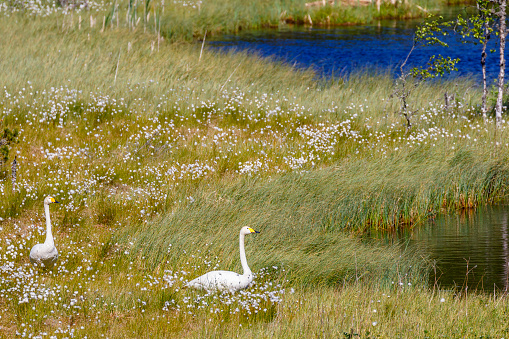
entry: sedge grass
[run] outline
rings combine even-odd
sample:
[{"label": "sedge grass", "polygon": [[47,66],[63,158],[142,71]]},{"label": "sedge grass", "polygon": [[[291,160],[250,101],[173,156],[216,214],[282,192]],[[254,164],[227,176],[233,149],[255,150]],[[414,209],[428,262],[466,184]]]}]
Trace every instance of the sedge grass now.
[{"label": "sedge grass", "polygon": [[[22,17],[10,18],[2,17],[6,33],[1,48],[3,83],[8,88],[30,88],[31,95],[38,96],[52,87],[57,88],[72,83],[73,90],[79,88],[80,101],[102,100],[90,96],[98,90],[103,95],[112,95],[117,101],[114,108],[126,114],[126,107],[143,97],[143,110],[153,114],[159,113],[171,116],[176,109],[179,114],[194,115],[230,105],[237,105],[222,94],[220,88],[236,88],[245,99],[256,101],[258,96],[269,95],[274,102],[273,109],[288,110],[300,107],[305,111],[321,112],[322,116],[337,118],[353,107],[363,106],[362,111],[371,117],[389,115],[388,123],[400,122],[401,118],[393,113],[397,110],[397,102],[387,103],[379,99],[391,96],[392,75],[387,72],[372,72],[364,71],[336,81],[317,80],[316,74],[310,70],[297,71],[288,65],[273,63],[245,53],[228,53],[206,51],[200,61],[200,46],[164,43],[158,51],[152,49],[154,36],[137,32],[131,33],[125,30],[100,33],[99,29],[83,27],[80,31],[77,27],[64,33],[54,21],[48,18],[33,20]],[[445,91],[456,92],[465,106],[476,104],[479,96],[471,81],[465,80],[460,82],[432,85],[424,84],[416,89],[409,99],[415,108],[428,106],[430,102],[440,102]],[[78,111],[86,109],[80,102],[73,101],[69,109]],[[44,36],[30,33],[45,30]],[[102,109],[111,112],[111,108],[106,107]],[[185,103],[178,96],[186,97]],[[114,103],[104,102],[108,107]],[[90,35],[98,37],[90,40]]]},{"label": "sedge grass", "polygon": [[[393,3],[383,2],[378,9],[375,2],[365,5],[360,5],[356,2],[346,3],[339,1],[332,5],[307,7],[305,0],[290,0],[276,1],[262,0],[255,3],[244,0],[223,0],[210,2],[198,0],[166,2],[146,0],[142,2],[128,0],[109,3],[90,1],[86,3],[76,2],[65,7],[53,1],[30,1],[19,3],[5,1],[1,3],[0,11],[8,15],[21,12],[32,16],[57,16],[56,23],[64,28],[75,25],[81,27],[87,25],[96,27],[102,31],[121,28],[151,32],[170,41],[189,41],[197,37],[203,37],[205,33],[212,34],[232,33],[248,29],[256,29],[264,27],[284,27],[290,24],[327,26],[336,25],[373,23],[383,19],[405,19],[422,17],[444,5],[442,0],[417,0]],[[71,14],[67,16],[59,17],[54,14]],[[87,16],[91,12],[90,21]]]}]

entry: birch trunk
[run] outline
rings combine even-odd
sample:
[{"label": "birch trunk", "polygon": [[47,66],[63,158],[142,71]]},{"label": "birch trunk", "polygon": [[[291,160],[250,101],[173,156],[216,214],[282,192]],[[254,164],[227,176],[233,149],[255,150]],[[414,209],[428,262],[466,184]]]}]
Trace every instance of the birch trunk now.
[{"label": "birch trunk", "polygon": [[499,128],[502,118],[503,101],[504,87],[505,65],[505,45],[507,32],[506,31],[506,0],[500,0],[500,6],[498,16],[499,16],[500,46],[500,68],[498,80],[498,94],[496,106],[496,124]]},{"label": "birch trunk", "polygon": [[490,38],[489,23],[488,18],[485,18],[484,27],[484,37],[481,58],[482,73],[483,85],[482,104],[481,108],[483,120],[486,122],[487,118],[487,97],[488,93],[486,73],[486,59],[487,55],[486,50],[488,42]]}]

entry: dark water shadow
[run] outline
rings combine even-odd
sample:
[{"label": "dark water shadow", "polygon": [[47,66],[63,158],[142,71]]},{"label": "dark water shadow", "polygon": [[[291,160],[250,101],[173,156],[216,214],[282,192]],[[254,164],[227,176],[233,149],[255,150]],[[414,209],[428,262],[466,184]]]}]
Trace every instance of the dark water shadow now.
[{"label": "dark water shadow", "polygon": [[507,290],[509,286],[509,206],[488,206],[481,207],[474,211],[468,210],[456,214],[441,216],[413,229],[390,234],[385,233],[371,234],[372,237],[389,243],[398,242],[403,243],[410,248],[417,248],[425,253],[437,263],[435,269],[430,276],[430,285],[436,285],[442,288],[465,288],[467,285],[469,290],[488,291],[499,290]]}]

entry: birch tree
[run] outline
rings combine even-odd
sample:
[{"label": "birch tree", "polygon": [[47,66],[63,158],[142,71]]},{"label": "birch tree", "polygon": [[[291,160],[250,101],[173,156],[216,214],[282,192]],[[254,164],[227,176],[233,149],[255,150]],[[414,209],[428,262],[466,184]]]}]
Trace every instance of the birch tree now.
[{"label": "birch tree", "polygon": [[499,53],[500,57],[498,83],[498,93],[495,112],[496,114],[496,126],[499,127],[502,119],[503,103],[504,88],[505,66],[505,45],[507,33],[506,26],[506,4],[507,0],[497,0],[499,7],[497,13],[496,12],[499,22]]},{"label": "birch tree", "polygon": [[443,21],[442,16],[434,20],[430,19],[417,27],[412,47],[401,67],[401,74],[396,82],[396,90],[390,97],[398,97],[401,102],[400,114],[404,116],[406,120],[407,129],[411,128],[410,118],[414,111],[409,110],[408,101],[411,92],[406,80],[408,76],[412,76],[420,81],[441,76],[452,71],[457,71],[456,65],[461,59],[453,59],[439,55],[431,57],[426,65],[412,68],[409,72],[404,72],[403,68],[414,50],[418,46],[437,45],[448,47],[443,37],[451,34],[453,30],[461,33],[464,42],[480,43],[482,45],[480,59],[483,87],[481,102],[481,112],[483,119],[487,120],[489,90],[487,80],[486,65],[488,42],[494,34],[498,37],[499,71],[497,85],[498,92],[495,107],[495,119],[496,127],[499,127],[502,120],[505,76],[505,46],[507,34],[506,15],[507,0],[477,0],[476,4],[477,12],[473,15],[463,19],[460,14],[454,21]]},{"label": "birch tree", "polygon": [[[499,127],[502,119],[505,75],[505,45],[507,33],[506,18],[506,6],[507,0],[477,0],[476,5],[477,13],[465,19],[459,15],[454,25],[455,30],[461,33],[464,42],[469,42],[480,43],[482,47],[480,55],[480,60],[483,85],[483,91],[481,101],[481,113],[486,122],[488,109],[488,93],[489,91],[487,83],[486,62],[488,42],[494,33],[498,38],[499,66],[499,71],[497,85],[498,92],[495,107],[495,118],[496,126]],[[450,22],[439,24],[444,27],[450,27]]]},{"label": "birch tree", "polygon": [[[398,98],[400,102],[399,114],[405,118],[405,126],[408,132],[412,126],[412,116],[419,110],[412,110],[409,104],[409,98],[414,88],[420,83],[425,80],[443,76],[457,70],[456,65],[460,60],[459,58],[453,59],[439,55],[434,55],[429,58],[427,64],[423,66],[413,68],[409,70],[405,70],[408,60],[416,48],[426,46],[438,45],[444,47],[449,47],[443,38],[449,33],[445,30],[453,25],[452,21],[443,22],[443,17],[439,17],[432,21],[429,16],[427,21],[418,26],[414,35],[412,46],[406,58],[400,66],[400,76],[397,78],[394,91],[389,98]],[[417,79],[410,84],[407,80],[410,77]]]},{"label": "birch tree", "polygon": [[487,49],[488,42],[494,32],[495,16],[490,0],[478,0],[476,4],[477,13],[466,19],[462,18],[461,15],[458,16],[456,26],[459,30],[464,41],[472,38],[474,44],[480,43],[482,45],[480,62],[481,62],[482,79],[483,87],[483,92],[481,100],[481,111],[483,119],[486,123],[488,109],[487,105],[488,91],[486,67]]}]

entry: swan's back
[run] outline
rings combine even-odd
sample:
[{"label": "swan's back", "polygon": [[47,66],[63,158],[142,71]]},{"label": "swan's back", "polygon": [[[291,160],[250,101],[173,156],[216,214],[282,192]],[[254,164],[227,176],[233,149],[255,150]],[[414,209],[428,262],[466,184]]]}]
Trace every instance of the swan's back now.
[{"label": "swan's back", "polygon": [[252,273],[244,275],[239,274],[235,272],[229,271],[211,271],[199,277],[194,279],[187,284],[187,286],[201,290],[212,291],[221,291],[225,290],[236,291],[247,288],[251,283],[253,281],[253,277]]},{"label": "swan's back", "polygon": [[30,261],[34,264],[44,264],[44,266],[49,267],[54,265],[58,258],[58,252],[55,246],[49,246],[45,244],[36,244],[31,250],[29,257]]}]

